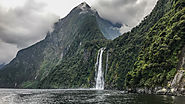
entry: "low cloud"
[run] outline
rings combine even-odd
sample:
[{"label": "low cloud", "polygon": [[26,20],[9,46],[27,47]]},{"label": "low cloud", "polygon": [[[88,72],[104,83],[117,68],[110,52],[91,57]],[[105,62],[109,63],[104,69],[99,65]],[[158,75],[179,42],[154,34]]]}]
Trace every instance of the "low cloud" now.
[{"label": "low cloud", "polygon": [[12,60],[13,56],[14,58],[15,56],[18,51],[18,49],[16,45],[3,42],[0,40],[0,64],[5,63],[6,63]]},{"label": "low cloud", "polygon": [[[97,2],[93,5],[97,10],[102,17],[106,19],[110,20],[114,23],[120,23],[128,25],[129,27],[133,27],[137,25],[145,16],[149,14],[155,5],[157,1],[158,0],[97,0]],[[129,29],[124,29],[126,30],[121,30],[124,32]]]},{"label": "low cloud", "polygon": [[52,26],[53,24],[59,17],[51,13],[44,12],[45,4],[41,3],[38,3],[33,0],[27,0],[23,6],[19,7],[12,8],[8,9],[5,8],[0,5],[0,63],[6,63],[10,61],[14,56],[15,58],[15,53],[20,49],[27,47],[39,41],[44,38],[47,32],[52,29]]},{"label": "low cloud", "polygon": [[[44,38],[47,32],[52,29],[52,26],[54,22],[58,20],[59,17],[51,13],[46,12],[45,7],[46,9],[47,5],[43,3],[39,3],[38,1],[41,1],[46,3],[48,1],[42,0],[23,0],[26,1],[23,5],[18,6],[8,9],[4,7],[3,8],[3,4],[0,4],[0,64],[3,63],[7,63],[12,60],[15,56],[18,50],[22,49],[31,45],[39,41]],[[114,23],[120,23],[125,24],[121,29],[122,34],[123,33],[129,31],[132,27],[136,26],[145,16],[149,14],[157,1],[158,0],[93,0],[95,1],[91,1],[93,5],[92,5],[99,13],[102,17],[111,21]],[[46,4],[49,4],[55,2],[60,2],[58,1],[53,1]],[[71,1],[72,4],[75,1]],[[58,10],[59,8],[58,6],[56,10]],[[78,1],[80,5],[80,0]],[[66,10],[60,10],[62,11],[60,12],[64,11]],[[84,0],[87,1],[89,0]]]}]

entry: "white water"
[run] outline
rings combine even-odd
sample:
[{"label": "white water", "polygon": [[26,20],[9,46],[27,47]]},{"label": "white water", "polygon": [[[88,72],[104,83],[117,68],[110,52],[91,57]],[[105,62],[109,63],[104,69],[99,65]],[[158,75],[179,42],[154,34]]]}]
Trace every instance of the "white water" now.
[{"label": "white water", "polygon": [[181,68],[183,68],[185,64],[185,57],[183,57],[182,61]]},{"label": "white water", "polygon": [[108,68],[108,64],[109,56],[109,52],[107,52],[107,55],[106,64],[105,77],[106,77],[107,72]]},{"label": "white water", "polygon": [[104,90],[104,75],[102,65],[102,58],[103,52],[105,49],[106,48],[101,48],[98,52],[97,60],[96,64],[95,68],[96,66],[96,80],[95,78],[96,82],[96,89],[100,90]]}]

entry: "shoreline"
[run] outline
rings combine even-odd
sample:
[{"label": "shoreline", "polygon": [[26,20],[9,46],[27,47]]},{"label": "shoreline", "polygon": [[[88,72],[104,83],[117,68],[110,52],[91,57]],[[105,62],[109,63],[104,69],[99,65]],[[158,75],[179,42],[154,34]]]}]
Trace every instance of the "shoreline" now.
[{"label": "shoreline", "polygon": [[132,93],[143,94],[147,94],[162,95],[177,96],[185,96],[185,88],[167,88],[158,87],[154,88],[135,88],[133,89],[129,88],[125,90],[125,93]]}]

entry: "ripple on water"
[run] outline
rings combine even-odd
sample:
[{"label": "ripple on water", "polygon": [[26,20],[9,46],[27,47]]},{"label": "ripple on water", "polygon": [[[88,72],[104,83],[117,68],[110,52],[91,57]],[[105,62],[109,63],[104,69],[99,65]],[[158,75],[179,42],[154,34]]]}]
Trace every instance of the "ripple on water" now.
[{"label": "ripple on water", "polygon": [[99,90],[77,89],[75,90],[76,89],[69,90],[71,89],[63,90],[65,89],[49,90],[35,90],[37,89],[31,90],[33,89],[29,90],[22,89],[24,90],[9,89],[5,89],[7,90],[0,89],[0,104],[88,104],[121,104],[119,103],[124,104],[182,104],[182,102],[185,102],[185,97],[164,96],[156,95],[128,94],[124,94],[123,92],[117,91]]}]

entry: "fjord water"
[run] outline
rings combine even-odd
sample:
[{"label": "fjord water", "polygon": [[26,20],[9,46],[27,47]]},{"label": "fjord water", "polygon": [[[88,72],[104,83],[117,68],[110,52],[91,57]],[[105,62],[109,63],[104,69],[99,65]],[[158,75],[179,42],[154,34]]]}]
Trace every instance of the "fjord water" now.
[{"label": "fjord water", "polygon": [[38,89],[0,89],[0,104],[184,104],[185,102],[185,97],[163,96],[165,95],[151,95],[133,94],[124,94],[124,93],[120,91],[102,90],[81,89],[52,89],[48,90]]}]

